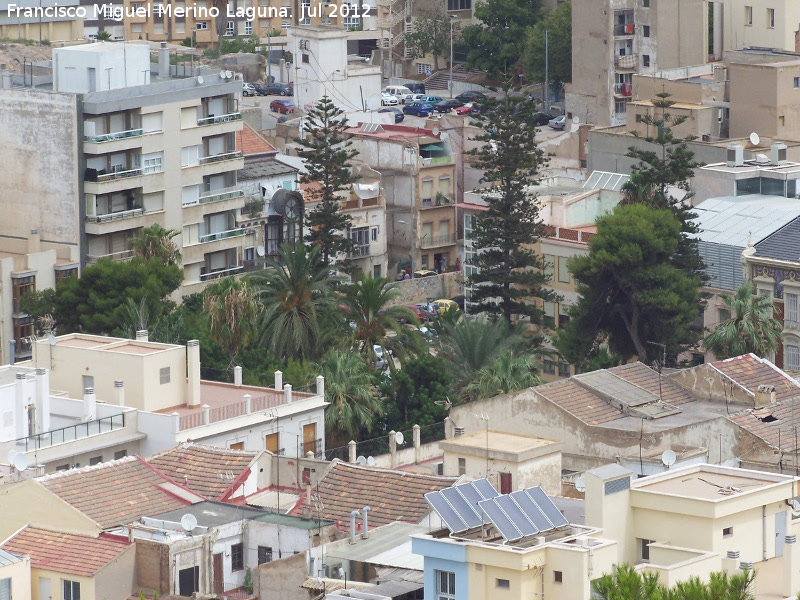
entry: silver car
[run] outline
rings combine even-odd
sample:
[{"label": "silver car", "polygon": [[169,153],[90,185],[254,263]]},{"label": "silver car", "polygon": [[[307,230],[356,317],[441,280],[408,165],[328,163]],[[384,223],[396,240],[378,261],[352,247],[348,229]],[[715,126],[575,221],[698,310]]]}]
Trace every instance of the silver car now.
[{"label": "silver car", "polygon": [[564,130],[565,128],[566,117],[563,114],[549,121],[549,127],[556,130]]}]

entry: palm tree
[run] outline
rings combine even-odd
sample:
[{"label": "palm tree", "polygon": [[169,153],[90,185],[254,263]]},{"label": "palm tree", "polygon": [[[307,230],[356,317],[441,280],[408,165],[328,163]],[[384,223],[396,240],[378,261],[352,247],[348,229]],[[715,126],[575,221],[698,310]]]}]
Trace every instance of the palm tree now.
[{"label": "palm tree", "polygon": [[372,371],[359,354],[352,348],[342,352],[332,349],[316,366],[318,370],[325,378],[325,400],[330,403],[325,412],[326,439],[329,447],[342,447],[351,440],[357,440],[360,434],[369,434],[383,415],[383,406],[374,384]]},{"label": "palm tree", "polygon": [[705,348],[721,359],[752,353],[763,358],[774,354],[781,339],[783,325],[780,320],[774,318],[774,309],[772,300],[768,297],[755,294],[755,289],[752,283],[748,282],[739,287],[733,296],[725,294],[720,296],[730,313],[730,318],[722,322],[706,336],[704,342]]},{"label": "palm tree", "polygon": [[157,223],[142,229],[140,235],[130,240],[130,248],[137,254],[142,256],[147,259],[154,257],[161,259],[166,264],[175,264],[181,260],[181,254],[172,238],[176,237],[180,233],[176,230],[172,229],[166,229]]},{"label": "palm tree", "polygon": [[259,325],[259,342],[277,357],[305,359],[315,359],[319,357],[326,337],[333,337],[333,333],[341,319],[336,310],[337,303],[333,288],[340,280],[328,271],[318,269],[319,253],[318,249],[307,250],[302,243],[295,248],[285,243],[279,250],[278,258],[268,261],[267,269],[252,275],[250,279],[258,290],[258,296],[264,308]]},{"label": "palm tree", "polygon": [[206,288],[203,294],[203,310],[209,323],[211,337],[227,352],[229,359],[229,370],[233,368],[235,356],[250,343],[256,333],[255,322],[261,307],[254,297],[247,283],[243,280],[232,277],[228,277],[218,281]]},{"label": "palm tree", "polygon": [[536,373],[536,360],[532,355],[515,353],[511,351],[505,351],[488,364],[475,371],[471,382],[464,387],[463,396],[475,400],[489,398],[542,384],[542,380]]},{"label": "palm tree", "polygon": [[[348,311],[360,352],[374,365],[376,360],[374,346],[378,345],[391,350],[399,360],[424,352],[426,348],[424,341],[418,330],[419,320],[412,310],[404,306],[392,304],[401,294],[396,285],[385,278],[366,276],[362,273],[360,280],[345,287],[343,302]],[[400,320],[407,322],[413,326],[401,324]],[[389,359],[390,368],[394,365]],[[395,334],[390,337],[389,332]]]},{"label": "palm tree", "polygon": [[113,40],[111,34],[107,31],[103,30],[104,31],[99,31],[96,36],[97,41],[101,42],[104,41],[109,41]]}]

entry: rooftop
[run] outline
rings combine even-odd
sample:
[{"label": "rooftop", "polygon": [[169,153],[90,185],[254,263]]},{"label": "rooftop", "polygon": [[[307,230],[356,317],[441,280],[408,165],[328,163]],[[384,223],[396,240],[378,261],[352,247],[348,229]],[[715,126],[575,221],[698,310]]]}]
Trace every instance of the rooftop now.
[{"label": "rooftop", "polygon": [[179,523],[184,515],[191,514],[197,518],[197,525],[201,527],[215,527],[238,521],[254,518],[262,514],[262,510],[245,506],[207,500],[166,512],[158,513],[150,513],[145,516],[161,520]]},{"label": "rooftop", "polygon": [[522,455],[522,458],[527,458],[531,454],[537,456],[559,450],[562,443],[558,441],[535,437],[511,434],[494,431],[479,432],[446,440],[439,442],[445,451],[451,451],[473,453],[481,453],[485,456],[486,451],[516,455]]},{"label": "rooftop", "polygon": [[11,553],[0,548],[0,567],[5,566],[19,562],[23,559],[19,556]]},{"label": "rooftop", "polygon": [[242,152],[245,157],[256,155],[261,155],[271,153],[277,153],[277,149],[247,123],[244,123],[243,129],[236,132],[236,147]]},{"label": "rooftop", "polygon": [[357,126],[348,128],[346,133],[362,137],[367,137],[408,142],[415,142],[420,145],[432,144],[441,141],[441,134],[436,134],[431,130],[421,127],[406,126],[402,125],[361,123],[360,121]]},{"label": "rooftop", "polygon": [[760,385],[771,385],[775,387],[776,401],[786,400],[800,395],[800,385],[791,377],[768,360],[752,354],[745,355],[711,363],[711,366],[747,390],[754,395]]},{"label": "rooftop", "polygon": [[770,258],[787,261],[800,262],[800,248],[798,248],[798,240],[800,240],[800,217],[791,221],[775,232],[755,244],[755,256],[758,257]]},{"label": "rooftop", "polygon": [[694,209],[698,216],[693,220],[702,230],[697,236],[702,241],[745,248],[750,238],[755,244],[773,233],[800,215],[800,206],[796,200],[778,196],[746,195],[748,196],[711,198],[701,203]]},{"label": "rooftop", "polygon": [[98,538],[87,536],[58,532],[31,527],[26,527],[1,545],[3,550],[31,557],[31,567],[77,576],[90,577],[113,560],[132,544],[126,540],[101,534]]},{"label": "rooftop", "polygon": [[313,530],[325,526],[332,525],[331,521],[320,520],[312,518],[308,519],[293,515],[284,514],[273,512],[262,512],[262,514],[252,517],[256,520],[284,526],[293,527],[306,530]]},{"label": "rooftop", "polygon": [[425,558],[421,555],[413,554],[411,548],[411,535],[424,533],[429,529],[425,526],[416,524],[398,522],[394,522],[382,526],[370,531],[368,540],[357,537],[356,544],[351,545],[348,538],[326,545],[326,560],[348,560],[390,567],[423,571]]},{"label": "rooftop", "polygon": [[151,342],[77,333],[56,336],[56,346],[76,348],[88,348],[96,350],[138,355],[149,355],[166,350],[183,349],[184,347],[180,345]]}]

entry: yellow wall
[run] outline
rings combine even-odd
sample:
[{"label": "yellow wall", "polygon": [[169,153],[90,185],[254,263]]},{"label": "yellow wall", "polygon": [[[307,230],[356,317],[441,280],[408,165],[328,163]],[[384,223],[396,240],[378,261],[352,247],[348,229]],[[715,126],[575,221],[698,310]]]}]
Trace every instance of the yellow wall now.
[{"label": "yellow wall", "polygon": [[82,577],[75,575],[61,573],[43,569],[31,568],[31,594],[30,599],[37,600],[41,599],[41,587],[42,579],[46,579],[50,581],[50,597],[54,600],[58,600],[63,598],[62,580],[80,582],[80,596],[81,600],[106,600],[103,598],[95,598],[94,582],[92,578]]},{"label": "yellow wall", "polygon": [[0,567],[0,580],[10,578],[11,580],[11,598],[14,599],[26,600],[31,597],[31,577],[30,558],[24,557],[18,562]]}]

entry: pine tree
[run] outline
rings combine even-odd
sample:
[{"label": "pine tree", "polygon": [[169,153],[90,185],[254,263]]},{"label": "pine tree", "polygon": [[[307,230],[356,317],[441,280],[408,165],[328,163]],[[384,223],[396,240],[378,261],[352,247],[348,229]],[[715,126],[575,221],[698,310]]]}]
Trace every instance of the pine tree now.
[{"label": "pine tree", "polygon": [[352,136],[345,132],[348,127],[347,120],[342,111],[327,96],[323,96],[309,112],[306,118],[307,127],[305,139],[298,138],[294,140],[304,147],[298,153],[305,161],[306,172],[302,177],[301,182],[314,184],[309,192],[310,200],[319,203],[307,216],[307,224],[311,230],[305,240],[319,247],[323,266],[328,266],[332,259],[355,248],[355,242],[348,237],[352,221],[351,216],[341,213],[338,192],[348,190],[351,184],[358,179],[351,171],[350,161],[358,155],[358,150],[350,149]]},{"label": "pine tree", "polygon": [[530,117],[535,111],[535,103],[522,96],[508,94],[510,90],[507,85],[500,99],[488,98],[476,123],[484,133],[475,137],[483,146],[467,153],[475,157],[474,167],[484,171],[480,183],[488,184],[482,197],[489,208],[477,218],[473,239],[478,250],[474,263],[480,270],[470,278],[472,289],[469,300],[477,303],[477,312],[502,315],[510,324],[513,316],[529,317],[532,322],[541,322],[541,310],[535,305],[535,299],[556,300],[555,293],[542,287],[548,280],[543,259],[530,248],[547,233],[538,218],[538,204],[527,188],[537,183],[535,177],[544,160],[542,151],[537,148],[535,140],[536,126]]}]

